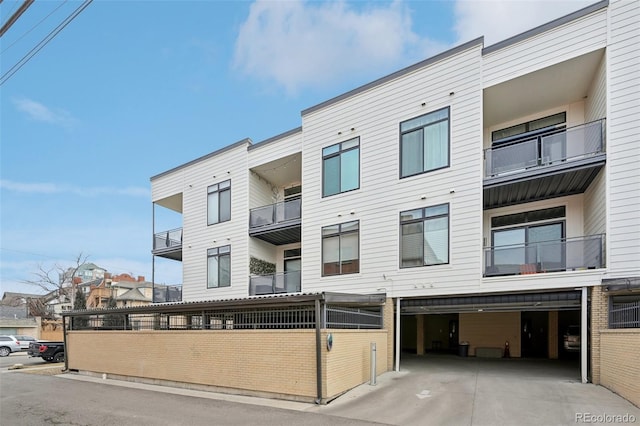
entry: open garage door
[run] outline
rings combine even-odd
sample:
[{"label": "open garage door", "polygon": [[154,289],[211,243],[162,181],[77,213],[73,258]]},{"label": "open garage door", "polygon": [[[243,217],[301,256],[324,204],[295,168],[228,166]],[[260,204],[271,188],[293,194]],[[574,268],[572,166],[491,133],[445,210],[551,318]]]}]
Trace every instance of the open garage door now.
[{"label": "open garage door", "polygon": [[468,343],[468,357],[496,357],[559,359],[573,361],[578,369],[580,364],[580,340],[576,346],[574,341],[569,349],[565,348],[564,335],[569,330],[580,329],[582,300],[582,292],[573,289],[557,292],[520,293],[404,299],[400,301],[401,324],[401,350],[410,353],[441,353],[462,354],[457,345],[461,342]]}]

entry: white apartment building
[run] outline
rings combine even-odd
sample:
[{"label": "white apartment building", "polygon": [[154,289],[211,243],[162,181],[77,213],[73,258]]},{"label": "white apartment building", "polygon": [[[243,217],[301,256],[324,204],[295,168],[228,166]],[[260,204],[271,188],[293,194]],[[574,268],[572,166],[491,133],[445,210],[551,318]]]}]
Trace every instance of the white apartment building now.
[{"label": "white apartment building", "polygon": [[587,320],[594,291],[611,291],[611,301],[637,303],[640,278],[640,33],[640,1],[604,1],[487,47],[481,37],[302,111],[302,126],[254,145],[248,138],[150,178],[154,211],[169,209],[181,214],[182,227],[174,230],[154,229],[153,256],[182,262],[184,302],[321,292],[372,294],[386,293],[396,308],[395,351],[457,350],[459,342],[469,342],[470,355],[490,354],[509,343],[511,356],[559,358],[563,354],[562,335],[569,325],[581,325],[582,377],[587,381]]}]

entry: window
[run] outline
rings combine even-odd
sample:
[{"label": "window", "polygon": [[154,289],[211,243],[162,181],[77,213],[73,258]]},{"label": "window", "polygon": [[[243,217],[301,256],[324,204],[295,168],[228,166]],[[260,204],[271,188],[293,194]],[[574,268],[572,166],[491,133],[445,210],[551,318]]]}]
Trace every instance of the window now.
[{"label": "window", "polygon": [[230,286],[230,247],[229,245],[216,248],[208,249],[207,254],[207,288],[227,287]]},{"label": "window", "polygon": [[323,149],[323,197],[332,195],[360,188],[359,187],[359,138],[354,138],[347,141],[330,146]]},{"label": "window", "polygon": [[520,269],[520,265],[535,265],[535,271],[565,270],[565,220],[566,210],[564,206],[557,207],[493,217],[491,221],[492,228],[491,232],[493,251],[493,265],[503,272],[517,272],[517,270],[510,271],[509,268],[515,268]]},{"label": "window", "polygon": [[435,206],[408,211],[400,212],[401,232],[401,268],[442,264],[449,264],[449,203]]},{"label": "window", "polygon": [[231,210],[230,180],[228,180],[208,187],[207,204],[208,213],[207,216],[207,224],[210,225],[230,220]]},{"label": "window", "polygon": [[505,138],[542,129],[553,126],[565,123],[566,121],[566,112],[562,112],[557,114],[523,123],[503,129],[492,132],[492,142],[499,141]]},{"label": "window", "polygon": [[323,264],[322,275],[325,276],[347,274],[359,272],[359,220],[342,224],[327,226],[322,228],[322,248]]},{"label": "window", "polygon": [[418,174],[450,166],[449,165],[449,107],[400,123],[401,141],[401,178]]}]

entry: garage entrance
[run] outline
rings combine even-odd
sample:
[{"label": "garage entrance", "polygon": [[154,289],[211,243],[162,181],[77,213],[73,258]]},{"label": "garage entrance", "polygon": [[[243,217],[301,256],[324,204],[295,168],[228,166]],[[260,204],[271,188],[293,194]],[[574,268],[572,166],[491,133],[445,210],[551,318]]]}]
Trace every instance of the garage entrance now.
[{"label": "garage entrance", "polygon": [[459,343],[468,344],[468,356],[482,358],[503,358],[558,359],[575,360],[578,367],[580,359],[579,344],[567,350],[564,344],[564,335],[567,330],[574,330],[581,322],[581,292],[573,289],[559,292],[500,294],[435,298],[405,299],[401,300],[401,347],[403,352],[421,355],[428,353],[446,353],[457,354]]}]

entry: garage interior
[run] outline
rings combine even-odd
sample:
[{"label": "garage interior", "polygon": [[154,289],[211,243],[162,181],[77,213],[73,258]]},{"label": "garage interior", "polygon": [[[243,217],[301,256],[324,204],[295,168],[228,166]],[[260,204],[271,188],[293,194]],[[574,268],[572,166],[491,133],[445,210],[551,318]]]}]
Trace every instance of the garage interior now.
[{"label": "garage interior", "polygon": [[[565,291],[552,292],[458,296],[437,298],[403,299],[401,303],[400,345],[402,352],[421,355],[431,353],[497,358],[562,359],[574,361],[578,369],[580,362],[580,351],[568,351],[564,349],[563,336],[570,325],[581,325],[581,291],[573,289]],[[468,348],[460,348],[460,342],[468,343]]]}]

